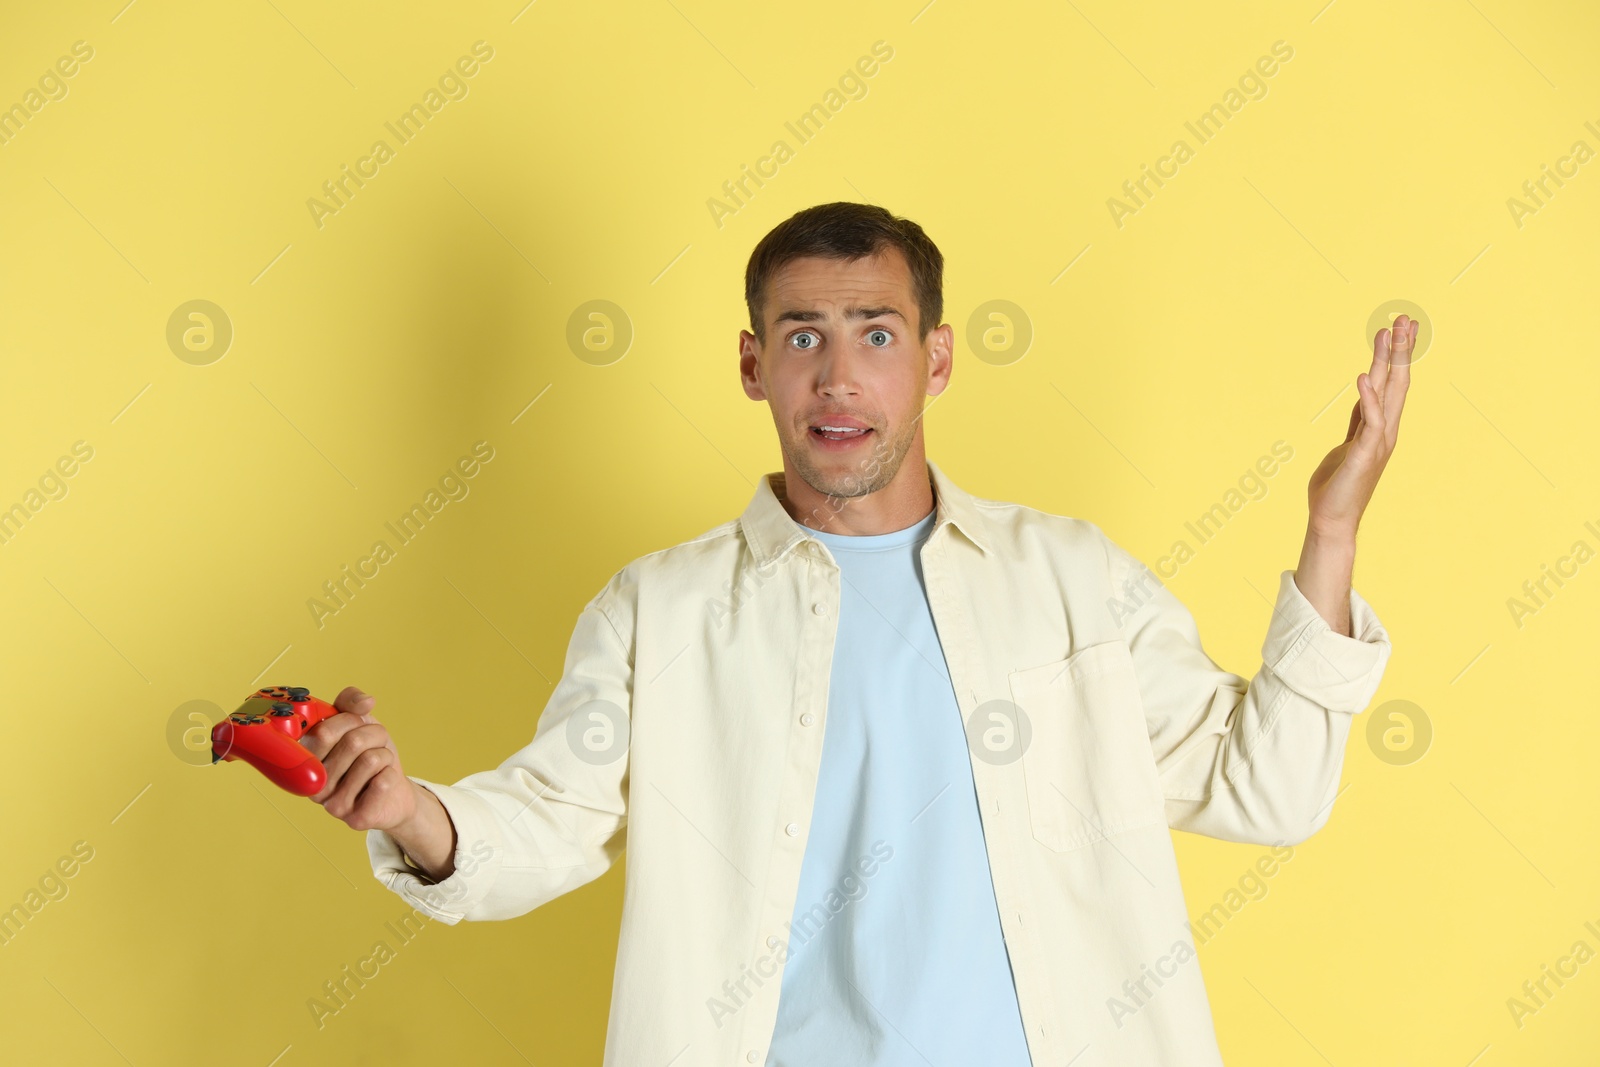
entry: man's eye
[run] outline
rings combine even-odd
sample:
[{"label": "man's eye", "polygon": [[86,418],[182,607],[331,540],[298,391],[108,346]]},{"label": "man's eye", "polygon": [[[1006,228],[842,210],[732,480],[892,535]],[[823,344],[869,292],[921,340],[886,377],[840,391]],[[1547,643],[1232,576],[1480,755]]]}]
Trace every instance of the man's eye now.
[{"label": "man's eye", "polygon": [[814,348],[821,341],[814,333],[807,331],[803,331],[794,335],[791,340],[794,345],[799,348],[806,349]]},{"label": "man's eye", "polygon": [[888,331],[881,329],[874,329],[867,335],[869,343],[876,347],[885,347],[891,342],[892,336]]}]

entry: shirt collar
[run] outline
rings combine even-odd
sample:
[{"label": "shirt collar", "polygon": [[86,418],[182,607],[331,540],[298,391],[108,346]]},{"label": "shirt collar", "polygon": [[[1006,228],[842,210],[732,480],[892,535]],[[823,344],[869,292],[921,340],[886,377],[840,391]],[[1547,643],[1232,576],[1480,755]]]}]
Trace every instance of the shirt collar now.
[{"label": "shirt collar", "polygon": [[[784,471],[766,473],[760,481],[750,502],[739,520],[740,529],[754,556],[758,567],[766,569],[800,543],[807,541],[820,545],[820,541],[789,515],[780,498],[786,479]],[[988,553],[990,549],[984,522],[971,496],[949,479],[932,460],[925,460],[935,497],[936,520],[930,538],[938,534],[940,528],[949,525],[956,528],[983,552]]]}]

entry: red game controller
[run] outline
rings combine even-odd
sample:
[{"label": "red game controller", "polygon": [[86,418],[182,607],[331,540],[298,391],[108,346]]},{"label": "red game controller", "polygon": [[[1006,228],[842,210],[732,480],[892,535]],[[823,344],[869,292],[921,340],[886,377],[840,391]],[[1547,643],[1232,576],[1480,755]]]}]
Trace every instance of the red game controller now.
[{"label": "red game controller", "polygon": [[272,687],[261,689],[247,698],[239,708],[212,728],[213,761],[244,759],[280,787],[298,796],[313,796],[326,785],[327,773],[323,763],[297,742],[312,726],[340,712],[335,707],[310,695],[309,690],[301,687]]}]

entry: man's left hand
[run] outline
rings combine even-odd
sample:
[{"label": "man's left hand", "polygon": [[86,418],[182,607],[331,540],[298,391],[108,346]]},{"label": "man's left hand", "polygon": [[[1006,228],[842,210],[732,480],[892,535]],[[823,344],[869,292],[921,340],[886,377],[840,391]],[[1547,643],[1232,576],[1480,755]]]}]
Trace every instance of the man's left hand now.
[{"label": "man's left hand", "polygon": [[1374,356],[1370,371],[1357,376],[1358,400],[1353,407],[1345,441],[1334,448],[1313,473],[1309,486],[1310,529],[1317,537],[1332,540],[1354,537],[1357,526],[1396,443],[1401,414],[1410,378],[1410,362],[1420,324],[1401,314],[1390,329],[1379,329],[1374,340]]}]

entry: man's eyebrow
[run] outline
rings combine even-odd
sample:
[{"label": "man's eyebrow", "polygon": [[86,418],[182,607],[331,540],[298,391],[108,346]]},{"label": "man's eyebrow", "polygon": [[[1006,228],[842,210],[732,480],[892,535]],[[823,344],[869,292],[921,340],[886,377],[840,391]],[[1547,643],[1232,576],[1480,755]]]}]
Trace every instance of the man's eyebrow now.
[{"label": "man's eyebrow", "polygon": [[[906,317],[897,309],[890,305],[867,307],[852,305],[843,309],[846,319],[869,319],[892,316],[898,318],[904,323]],[[780,313],[774,320],[775,324],[787,321],[802,322],[812,322],[824,320],[827,316],[819,311],[811,310],[789,309]]]}]

